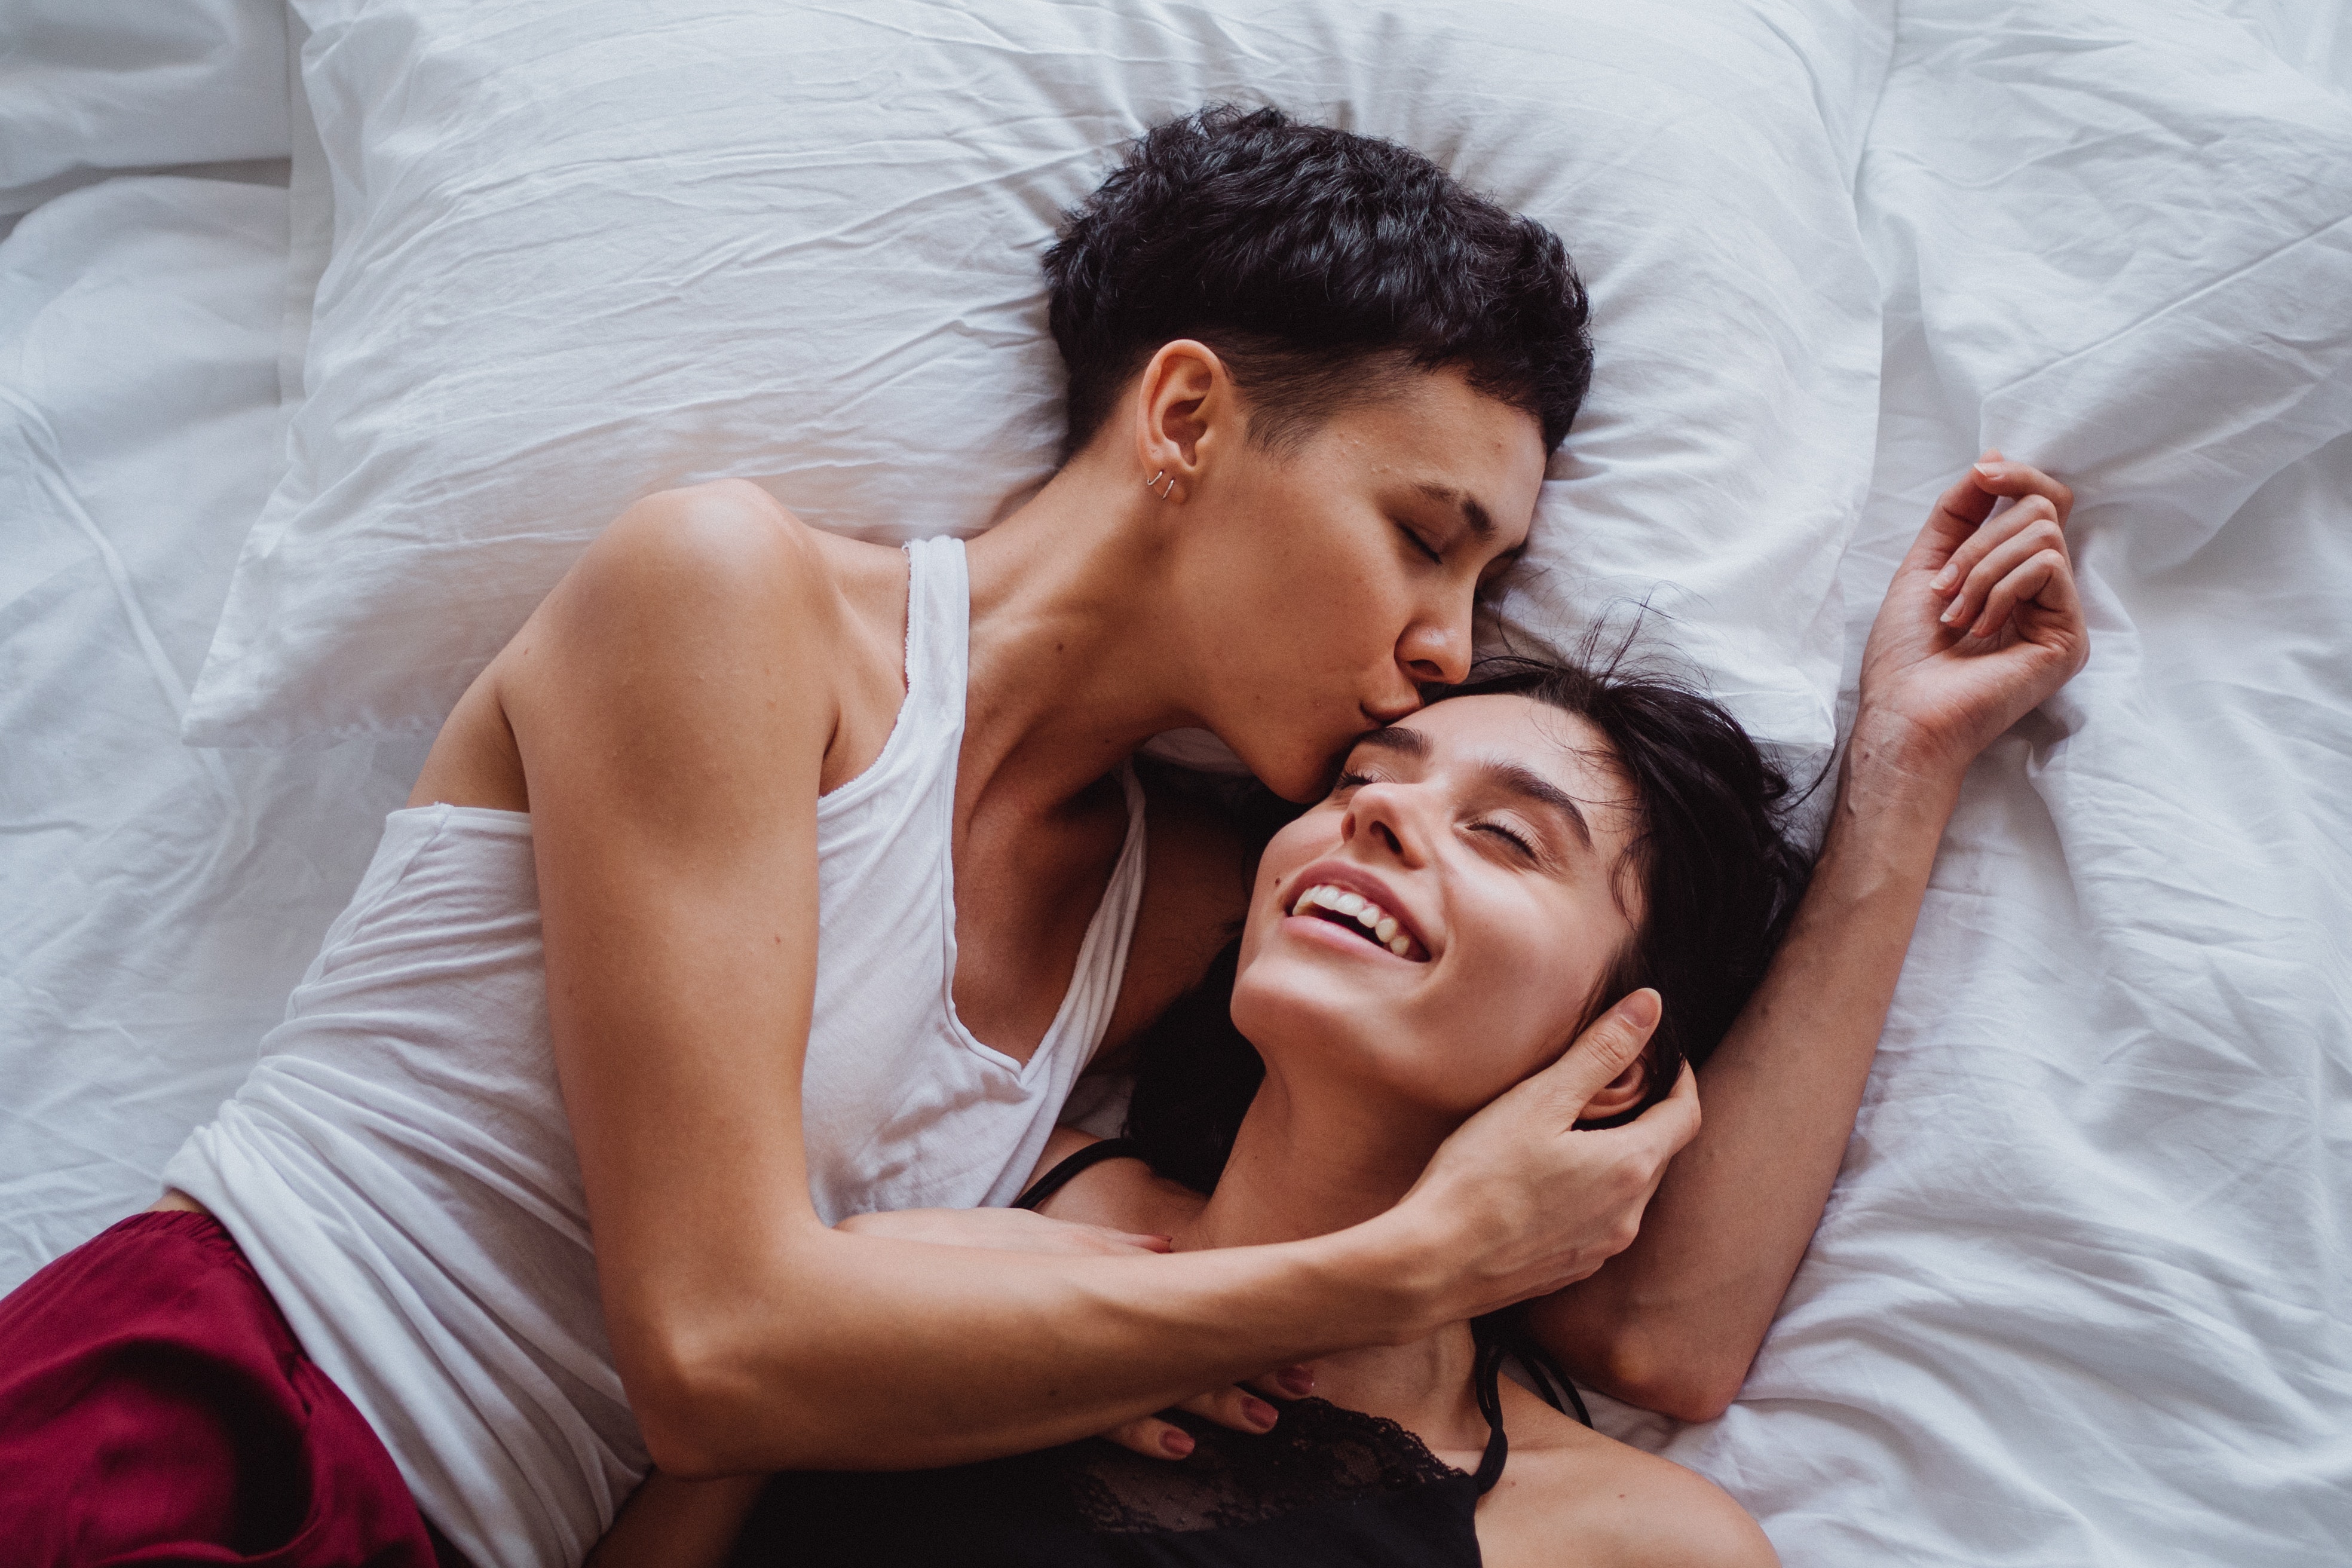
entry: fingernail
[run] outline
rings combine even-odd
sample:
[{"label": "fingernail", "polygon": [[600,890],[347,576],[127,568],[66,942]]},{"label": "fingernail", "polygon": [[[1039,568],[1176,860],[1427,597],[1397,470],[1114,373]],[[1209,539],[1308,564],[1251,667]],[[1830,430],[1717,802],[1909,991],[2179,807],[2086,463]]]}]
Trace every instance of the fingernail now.
[{"label": "fingernail", "polygon": [[1270,1404],[1250,1395],[1243,1400],[1243,1412],[1245,1419],[1261,1430],[1270,1429],[1278,1420],[1278,1412]]},{"label": "fingernail", "polygon": [[1989,478],[1999,478],[2000,465],[1994,462],[1981,461],[1972,465],[1974,472]]},{"label": "fingernail", "polygon": [[1180,1429],[1171,1428],[1161,1434],[1160,1444],[1164,1451],[1175,1458],[1181,1458],[1188,1457],[1194,1449],[1195,1442],[1192,1436]]},{"label": "fingernail", "polygon": [[1654,1026],[1660,1015],[1660,1000],[1657,992],[1645,987],[1635,992],[1620,1003],[1616,1010],[1619,1017],[1628,1026],[1637,1030],[1647,1030]]},{"label": "fingernail", "polygon": [[1275,1382],[1286,1392],[1296,1397],[1304,1397],[1312,1394],[1315,1387],[1315,1379],[1311,1370],[1304,1366],[1294,1366],[1283,1369],[1275,1375]]},{"label": "fingernail", "polygon": [[1948,565],[1931,578],[1931,588],[1940,591],[1947,589],[1956,581],[1956,570]]},{"label": "fingernail", "polygon": [[1956,603],[1948,608],[1939,618],[1942,623],[1948,625],[1954,623],[1959,613],[1960,605]]}]

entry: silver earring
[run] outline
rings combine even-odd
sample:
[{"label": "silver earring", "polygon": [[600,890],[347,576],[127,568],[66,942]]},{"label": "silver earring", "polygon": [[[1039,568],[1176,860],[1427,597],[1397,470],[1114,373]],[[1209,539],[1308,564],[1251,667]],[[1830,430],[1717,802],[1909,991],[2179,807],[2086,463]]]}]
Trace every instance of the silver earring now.
[{"label": "silver earring", "polygon": [[1144,482],[1144,488],[1151,491],[1164,477],[1167,480],[1165,489],[1158,491],[1158,499],[1167,500],[1171,496],[1176,480],[1174,477],[1167,474],[1165,469],[1157,472],[1149,479]]}]

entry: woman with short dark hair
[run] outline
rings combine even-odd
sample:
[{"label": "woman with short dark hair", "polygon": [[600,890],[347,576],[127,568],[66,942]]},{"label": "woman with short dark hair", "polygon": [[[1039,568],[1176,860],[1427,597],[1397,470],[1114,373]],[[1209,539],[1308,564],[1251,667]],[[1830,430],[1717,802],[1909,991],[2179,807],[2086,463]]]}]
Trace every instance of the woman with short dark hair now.
[{"label": "woman with short dark hair", "polygon": [[[1015,1196],[1087,1061],[1131,1036],[1199,976],[1247,895],[1238,837],[1144,788],[1125,763],[1156,732],[1205,726],[1285,798],[1316,799],[1342,752],[1468,671],[1473,599],[1524,542],[1545,470],[1590,374],[1583,294],[1556,237],[1469,195],[1410,150],[1263,112],[1208,111],[1154,132],[1074,222],[1054,261],[1054,326],[1073,366],[1073,452],[1044,490],[981,538],[887,550],[812,530],[749,484],[719,483],[649,498],[604,531],[463,697],[248,1081],[167,1166],[164,1202],[52,1264],[0,1304],[0,1508],[26,1562],[276,1550],[278,1562],[576,1563],[650,1462],[677,1473],[961,1463],[1120,1426],[1194,1392],[1237,1421],[1230,1381],[1351,1346],[1394,1342],[1581,1279],[1626,1245],[1668,1159],[1697,1125],[1689,1081],[1628,1126],[1573,1136],[1537,1116],[1483,1116],[1445,1145],[1402,1203],[1344,1231],[1281,1245],[1160,1258],[1018,1215],[1031,1257],[839,1230],[831,1222],[870,1209],[967,1209]],[[1991,643],[1928,638],[1866,681],[1843,799],[1872,820],[1832,844],[1799,972],[1838,969],[1847,991],[1806,1023],[1813,1056],[1857,1089],[1957,767],[2079,662],[2080,625],[2050,501],[1977,529],[1993,498],[2063,492],[2012,465],[1948,497],[1929,571],[1961,553],[1946,595]],[[1713,1298],[1707,1365],[1743,1368],[1827,1190],[1843,1089],[1775,1120],[1779,1142],[1711,1150],[1706,1170],[1741,1169],[1732,1209],[1693,1177],[1680,1234],[1715,1247],[1730,1220],[1769,1245],[1634,1271]],[[1649,1352],[1630,1315],[1591,1296],[1538,1321],[1578,1356],[1634,1370]],[[1603,1022],[1555,1071],[1611,1076],[1647,1030]],[[1003,1213],[941,1220],[950,1239],[1009,1224]],[[1790,1048],[1775,1020],[1738,1059]]]}]

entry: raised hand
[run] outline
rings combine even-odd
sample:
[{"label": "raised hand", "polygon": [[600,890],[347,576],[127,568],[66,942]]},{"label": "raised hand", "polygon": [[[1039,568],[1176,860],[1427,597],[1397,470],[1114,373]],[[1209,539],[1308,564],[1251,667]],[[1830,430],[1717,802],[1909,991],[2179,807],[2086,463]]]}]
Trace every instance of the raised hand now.
[{"label": "raised hand", "polygon": [[[2063,531],[2074,499],[2067,487],[2032,466],[2006,459],[1990,451],[1943,495],[1895,574],[1864,648],[1856,727],[1857,744],[1891,741],[1918,765],[1956,778],[1985,746],[2080,670],[2087,657],[2088,638]],[[2015,503],[1995,513],[2003,498]]]}]

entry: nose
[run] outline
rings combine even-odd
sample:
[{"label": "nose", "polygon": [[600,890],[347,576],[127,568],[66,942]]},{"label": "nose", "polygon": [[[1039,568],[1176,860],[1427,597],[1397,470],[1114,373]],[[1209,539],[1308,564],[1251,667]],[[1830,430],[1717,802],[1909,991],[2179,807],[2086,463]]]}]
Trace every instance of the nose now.
[{"label": "nose", "polygon": [[1427,839],[1417,818],[1413,786],[1379,782],[1360,786],[1350,799],[1341,820],[1341,841],[1378,855],[1385,854],[1405,868],[1419,868],[1426,858]]},{"label": "nose", "polygon": [[1408,679],[1419,684],[1456,684],[1467,677],[1472,653],[1472,597],[1467,595],[1433,615],[1417,617],[1399,641],[1396,659]]}]

